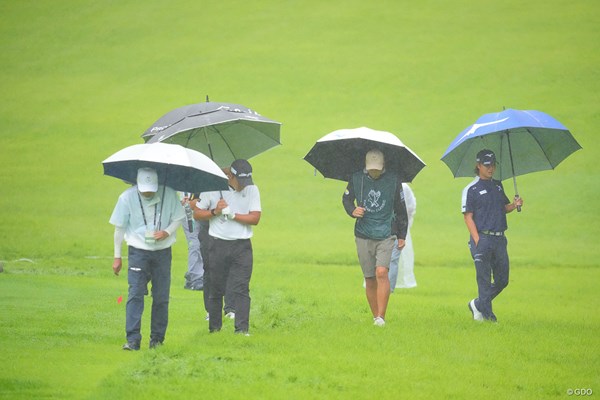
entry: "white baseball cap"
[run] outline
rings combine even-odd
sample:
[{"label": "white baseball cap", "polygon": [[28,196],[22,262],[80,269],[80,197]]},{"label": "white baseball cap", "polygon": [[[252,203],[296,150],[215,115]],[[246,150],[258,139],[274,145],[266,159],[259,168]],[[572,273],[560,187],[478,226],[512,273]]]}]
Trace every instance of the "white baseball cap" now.
[{"label": "white baseball cap", "polygon": [[158,180],[157,173],[154,169],[150,168],[139,168],[137,176],[137,184],[139,192],[143,193],[146,192],[157,192],[158,188]]},{"label": "white baseball cap", "polygon": [[368,170],[376,169],[374,170],[383,170],[384,166],[384,156],[382,152],[378,150],[374,149],[367,152],[365,162],[365,168]]}]

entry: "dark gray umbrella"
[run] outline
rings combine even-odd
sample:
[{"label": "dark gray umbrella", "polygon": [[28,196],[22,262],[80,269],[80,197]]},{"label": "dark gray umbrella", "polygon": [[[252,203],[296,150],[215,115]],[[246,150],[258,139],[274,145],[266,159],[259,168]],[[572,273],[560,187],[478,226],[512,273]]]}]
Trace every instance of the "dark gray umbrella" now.
[{"label": "dark gray umbrella", "polygon": [[281,123],[271,120],[244,106],[236,104],[211,102],[188,105],[173,110],[163,116],[150,126],[142,136],[147,143],[161,142],[178,144],[195,150],[207,155],[221,167],[228,167],[235,159],[248,159],[269,149],[280,144],[280,129]]}]

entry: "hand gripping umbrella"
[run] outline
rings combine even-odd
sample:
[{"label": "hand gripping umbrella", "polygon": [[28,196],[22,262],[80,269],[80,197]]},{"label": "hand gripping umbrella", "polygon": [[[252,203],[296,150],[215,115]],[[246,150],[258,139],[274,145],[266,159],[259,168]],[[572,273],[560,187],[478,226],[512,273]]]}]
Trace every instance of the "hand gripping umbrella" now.
[{"label": "hand gripping umbrella", "polygon": [[147,129],[142,136],[148,143],[161,142],[179,144],[187,148],[193,149],[207,155],[221,167],[228,167],[235,159],[248,159],[269,149],[280,144],[280,129],[281,123],[271,120],[246,107],[237,104],[208,102],[188,105],[171,111],[160,118]]},{"label": "hand gripping umbrella", "polygon": [[494,151],[498,165],[494,175],[496,179],[502,180],[512,177],[516,196],[518,196],[516,176],[543,170],[553,169],[568,156],[581,148],[568,129],[551,116],[540,111],[507,109],[501,112],[486,114],[482,116],[472,125],[463,130],[454,140],[447,149],[441,159],[448,166],[455,177],[472,177],[477,152],[483,149],[488,149]]},{"label": "hand gripping umbrella", "polygon": [[372,149],[378,149],[384,153],[385,165],[386,170],[396,172],[401,182],[411,182],[418,172],[426,165],[413,151],[403,144],[401,140],[391,133],[383,131],[379,131],[364,127],[352,129],[341,129],[330,133],[318,140],[304,158],[308,162],[326,178],[348,181],[353,173],[364,168],[366,153]]}]

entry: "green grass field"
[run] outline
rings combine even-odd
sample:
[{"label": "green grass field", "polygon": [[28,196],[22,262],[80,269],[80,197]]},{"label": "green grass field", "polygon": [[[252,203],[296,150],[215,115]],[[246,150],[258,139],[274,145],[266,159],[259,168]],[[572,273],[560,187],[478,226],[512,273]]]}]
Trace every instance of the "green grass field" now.
[{"label": "green grass field", "polygon": [[[600,277],[599,143],[593,139],[600,122],[600,27],[597,20],[600,4],[592,0],[514,1],[307,1],[203,2],[131,1],[87,3],[68,1],[0,1],[0,71],[2,78],[0,153],[0,262],[0,399],[236,398],[351,399],[396,398],[473,398],[542,399],[567,397],[569,389],[585,388],[600,393],[600,301],[596,287]],[[263,217],[254,234],[255,262],[252,284],[251,337],[235,337],[227,328],[218,335],[208,335],[199,293],[182,290],[187,250],[182,231],[175,246],[170,323],[165,345],[155,351],[124,352],[124,305],[116,300],[127,292],[126,276],[112,276],[112,228],[107,221],[124,184],[102,174],[101,161],[122,147],[142,142],[140,135],[156,119],[173,108],[206,100],[240,103],[283,123],[281,146],[251,160],[262,196]],[[468,237],[460,212],[460,194],[469,179],[455,179],[439,159],[452,139],[481,115],[504,108],[544,110],[568,127],[583,147],[554,170],[518,177],[519,191],[525,202],[522,213],[509,215],[510,285],[494,304],[500,324],[474,324],[465,305],[476,293],[474,272],[466,244]],[[385,329],[372,327],[354,249],[351,221],[340,206],[344,183],[321,178],[302,158],[317,139],[332,130],[362,126],[394,132],[428,164],[412,183],[418,204],[413,232],[418,288],[392,294]],[[146,311],[143,330],[147,337],[150,315]],[[504,181],[509,195],[513,182]]]}]

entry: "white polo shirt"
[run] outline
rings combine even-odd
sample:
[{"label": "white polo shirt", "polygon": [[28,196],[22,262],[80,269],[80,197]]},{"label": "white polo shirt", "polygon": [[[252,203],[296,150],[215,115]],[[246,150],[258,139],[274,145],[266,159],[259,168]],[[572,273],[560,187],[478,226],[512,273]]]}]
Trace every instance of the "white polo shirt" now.
[{"label": "white polo shirt", "polygon": [[[257,186],[253,185],[249,185],[239,192],[232,189],[228,191],[220,191],[201,193],[200,200],[197,204],[197,208],[205,210],[211,210],[215,208],[222,195],[233,213],[243,214],[247,214],[253,211],[261,212],[260,194]],[[244,224],[234,220],[227,220],[224,216],[221,215],[210,218],[209,234],[214,237],[225,240],[250,239],[253,235],[252,225]]]}]

